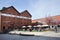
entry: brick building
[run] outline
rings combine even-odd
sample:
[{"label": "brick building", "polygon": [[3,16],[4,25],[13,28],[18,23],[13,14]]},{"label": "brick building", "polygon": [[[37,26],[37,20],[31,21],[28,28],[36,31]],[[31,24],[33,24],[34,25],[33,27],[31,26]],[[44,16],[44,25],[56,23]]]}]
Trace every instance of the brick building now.
[{"label": "brick building", "polygon": [[[33,20],[32,19],[32,24],[35,23],[35,25],[37,21],[38,22],[43,23],[43,25],[48,25],[47,22],[48,21],[47,18],[50,20],[57,22],[58,26],[60,23],[60,15],[55,15],[57,16],[52,16],[45,18],[41,18]],[[52,24],[52,23],[51,22],[51,24]]]},{"label": "brick building", "polygon": [[[44,18],[40,18],[38,19],[32,20],[32,24],[34,24],[35,22],[35,25],[37,21],[38,22],[43,23],[43,25],[48,25],[47,22],[48,20],[47,19],[57,22],[57,24],[60,24],[60,15],[55,15],[57,16],[52,16]],[[52,24],[52,23],[51,22],[51,24]]]},{"label": "brick building", "polygon": [[32,15],[26,10],[20,13],[12,6],[8,7],[3,7],[1,11],[0,9],[0,31],[4,31],[2,30],[7,29],[11,28],[11,29],[20,27],[24,26],[31,25],[31,19]]}]

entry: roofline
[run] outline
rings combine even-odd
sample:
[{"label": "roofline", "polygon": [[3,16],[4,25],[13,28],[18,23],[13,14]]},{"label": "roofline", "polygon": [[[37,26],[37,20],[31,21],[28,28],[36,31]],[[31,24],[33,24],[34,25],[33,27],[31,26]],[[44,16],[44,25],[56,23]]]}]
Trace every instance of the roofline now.
[{"label": "roofline", "polygon": [[11,6],[9,7],[4,8],[6,9],[1,9],[0,11],[2,11],[8,9],[12,7],[16,12],[20,14],[20,12],[19,12],[14,8],[16,7]]},{"label": "roofline", "polygon": [[25,11],[21,12],[22,15],[24,12],[28,12],[28,13],[32,18],[32,16],[27,10],[23,10]]}]

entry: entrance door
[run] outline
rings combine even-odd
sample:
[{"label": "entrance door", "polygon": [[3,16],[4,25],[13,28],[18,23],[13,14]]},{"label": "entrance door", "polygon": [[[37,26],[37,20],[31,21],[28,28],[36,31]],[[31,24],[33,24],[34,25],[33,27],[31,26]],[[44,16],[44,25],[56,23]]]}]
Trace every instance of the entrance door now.
[{"label": "entrance door", "polygon": [[3,26],[3,33],[7,32],[6,31],[5,26]]}]

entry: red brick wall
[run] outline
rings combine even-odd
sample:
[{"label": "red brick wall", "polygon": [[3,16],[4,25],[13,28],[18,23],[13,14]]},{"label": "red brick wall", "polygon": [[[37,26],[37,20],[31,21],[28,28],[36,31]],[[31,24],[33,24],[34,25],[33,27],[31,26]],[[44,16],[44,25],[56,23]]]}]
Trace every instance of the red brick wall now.
[{"label": "red brick wall", "polygon": [[6,9],[1,12],[6,13],[17,15],[19,14],[12,8],[7,8],[9,9]]},{"label": "red brick wall", "polygon": [[28,13],[27,11],[24,12],[19,15],[23,16],[31,18],[29,17],[31,17]]},{"label": "red brick wall", "polygon": [[[13,28],[18,27],[20,27],[26,25],[31,25],[31,19],[26,19],[18,18],[12,17],[2,16],[2,29],[3,31],[3,27],[4,25],[7,30],[9,26]],[[26,13],[25,15],[25,13],[21,15],[12,8],[7,9],[0,12],[4,13],[13,14],[14,15],[25,16],[30,18],[30,16]],[[3,22],[5,21],[11,21],[9,22]],[[28,15],[29,16],[27,16],[27,15]]]},{"label": "red brick wall", "polygon": [[2,32],[1,27],[1,12],[0,15],[0,32]]}]

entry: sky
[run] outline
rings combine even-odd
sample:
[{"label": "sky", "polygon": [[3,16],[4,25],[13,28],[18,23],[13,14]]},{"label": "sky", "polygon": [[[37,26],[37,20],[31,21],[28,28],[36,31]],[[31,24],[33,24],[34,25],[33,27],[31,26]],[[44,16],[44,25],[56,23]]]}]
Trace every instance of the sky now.
[{"label": "sky", "polygon": [[2,7],[6,7],[13,6],[20,12],[25,11],[23,10],[28,10],[28,12],[32,15],[32,19],[35,19],[44,18],[48,16],[51,16],[60,15],[60,0],[0,0],[0,9],[2,9]]}]

